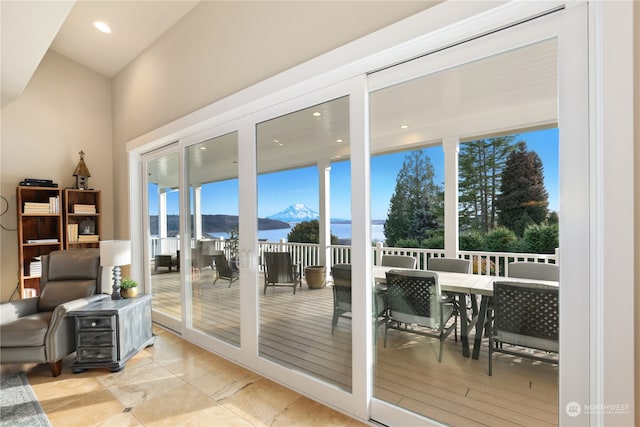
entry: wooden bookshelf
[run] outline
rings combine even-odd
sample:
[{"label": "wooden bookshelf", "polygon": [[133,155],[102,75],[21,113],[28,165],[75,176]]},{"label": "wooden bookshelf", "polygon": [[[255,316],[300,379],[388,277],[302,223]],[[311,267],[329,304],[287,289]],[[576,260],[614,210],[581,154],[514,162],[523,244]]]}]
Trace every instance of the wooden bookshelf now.
[{"label": "wooden bookshelf", "polygon": [[102,233],[101,218],[101,190],[64,189],[64,240],[66,249],[83,248],[98,248]]},{"label": "wooden bookshelf", "polygon": [[63,232],[62,197],[61,190],[57,188],[45,187],[17,186],[17,218],[19,261],[19,298],[36,296],[40,294],[40,276],[41,266],[38,262],[41,256],[56,250],[63,249]]}]

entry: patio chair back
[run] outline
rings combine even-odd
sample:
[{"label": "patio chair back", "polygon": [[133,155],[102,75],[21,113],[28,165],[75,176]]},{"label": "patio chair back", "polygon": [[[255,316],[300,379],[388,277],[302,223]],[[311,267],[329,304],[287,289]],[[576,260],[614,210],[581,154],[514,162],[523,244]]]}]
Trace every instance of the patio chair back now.
[{"label": "patio chair back", "polygon": [[415,257],[407,255],[383,255],[381,261],[381,266],[385,266],[401,268],[416,268],[417,261]]},{"label": "patio chair back", "polygon": [[551,264],[532,262],[512,262],[508,264],[509,277],[537,280],[555,281],[559,281],[559,266],[556,264]]},{"label": "patio chair back", "polygon": [[468,260],[456,258],[440,258],[430,257],[427,262],[427,270],[434,271],[438,271],[471,274],[471,262]]}]

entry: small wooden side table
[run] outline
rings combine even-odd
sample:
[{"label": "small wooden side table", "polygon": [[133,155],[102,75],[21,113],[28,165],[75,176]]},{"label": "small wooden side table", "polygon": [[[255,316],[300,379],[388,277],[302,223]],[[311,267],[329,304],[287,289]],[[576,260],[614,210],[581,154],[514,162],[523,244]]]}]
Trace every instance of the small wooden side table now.
[{"label": "small wooden side table", "polygon": [[151,294],[140,294],[137,298],[116,300],[106,299],[95,302],[79,310],[72,311],[68,314],[75,317],[76,335],[76,360],[72,368],[74,373],[83,372],[90,368],[109,368],[113,373],[124,369],[126,362],[138,352],[144,348],[154,344],[155,338],[152,332],[151,309]]}]

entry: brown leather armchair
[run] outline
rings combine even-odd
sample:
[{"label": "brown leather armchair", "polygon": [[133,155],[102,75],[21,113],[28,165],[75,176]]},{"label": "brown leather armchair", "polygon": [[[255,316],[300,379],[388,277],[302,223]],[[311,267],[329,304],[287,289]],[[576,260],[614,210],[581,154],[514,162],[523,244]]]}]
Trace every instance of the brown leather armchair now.
[{"label": "brown leather armchair", "polygon": [[76,250],[54,251],[47,255],[42,256],[42,275],[40,281],[41,292],[39,297],[18,300],[0,304],[0,363],[49,363],[53,377],[60,375],[62,370],[62,358],[76,350],[74,318],[66,316],[69,311],[78,309],[92,302],[110,296],[102,294],[95,295],[101,288],[101,271],[99,249],[74,249]]}]

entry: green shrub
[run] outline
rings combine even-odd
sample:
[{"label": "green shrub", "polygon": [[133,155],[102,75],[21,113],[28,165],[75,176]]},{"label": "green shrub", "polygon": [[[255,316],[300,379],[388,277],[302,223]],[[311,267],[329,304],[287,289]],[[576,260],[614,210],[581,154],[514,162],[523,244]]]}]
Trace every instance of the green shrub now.
[{"label": "green shrub", "polygon": [[415,239],[398,239],[393,246],[393,247],[406,248],[419,248],[420,246],[417,240]]},{"label": "green shrub", "polygon": [[559,245],[559,241],[558,236],[559,232],[558,223],[553,224],[536,224],[530,225],[525,229],[522,241],[522,249],[526,252],[549,254],[553,254]]},{"label": "green shrub", "polygon": [[420,247],[422,248],[435,249],[444,249],[444,236],[438,235],[440,236],[434,236],[424,239],[420,242]]},{"label": "green shrub", "polygon": [[[289,242],[304,243],[319,243],[319,220],[313,220],[311,221],[306,221],[296,224],[288,234],[287,239]],[[337,236],[331,234],[331,244],[337,244],[338,240]]]},{"label": "green shrub", "polygon": [[499,227],[491,231],[485,235],[485,247],[487,251],[498,252],[511,252],[516,248],[518,239],[516,235],[513,231],[503,227]]},{"label": "green shrub", "polygon": [[473,231],[471,232],[464,233],[459,236],[459,242],[460,250],[471,251],[480,251],[484,250],[484,240],[482,235],[478,232]]}]

